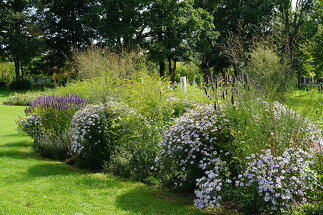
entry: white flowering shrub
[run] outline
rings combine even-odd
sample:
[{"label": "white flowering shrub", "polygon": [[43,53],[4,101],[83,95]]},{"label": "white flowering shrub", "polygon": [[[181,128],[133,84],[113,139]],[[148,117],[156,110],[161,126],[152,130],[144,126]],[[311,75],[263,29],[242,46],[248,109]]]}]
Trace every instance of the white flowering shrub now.
[{"label": "white flowering shrub", "polygon": [[265,203],[265,204],[270,211],[289,211],[294,203],[304,203],[306,200],[306,192],[314,189],[317,182],[317,174],[310,168],[310,164],[313,163],[313,156],[307,152],[306,152],[301,149],[290,148],[285,150],[281,156],[274,156],[269,148],[260,154],[253,154],[247,158],[250,161],[244,173],[244,178],[245,186],[256,185],[258,193]]},{"label": "white flowering shrub", "polygon": [[[178,118],[175,122],[165,134],[163,142],[160,143],[161,150],[155,161],[156,161],[156,169],[169,175],[174,180],[175,186],[180,186],[186,189],[190,189],[194,188],[196,179],[202,177],[209,168],[213,166],[215,161],[214,158],[218,158],[217,150],[223,150],[224,147],[228,140],[225,136],[218,117],[213,106],[211,105],[203,105],[189,111],[182,116]],[[226,121],[222,117],[221,121]]]},{"label": "white flowering shrub", "polygon": [[202,177],[196,180],[197,189],[194,192],[196,196],[194,203],[195,206],[201,209],[205,208],[209,208],[220,207],[222,199],[223,187],[228,184],[231,184],[231,180],[225,177],[228,170],[226,163],[219,158],[214,158],[212,161],[214,167],[210,170],[205,171],[205,176]]},{"label": "white flowering shrub", "polygon": [[[313,161],[313,155],[300,149],[289,148],[285,150],[281,156],[277,156],[273,155],[270,149],[265,150],[259,154],[253,154],[247,158],[249,161],[245,171],[232,180],[228,174],[229,170],[226,163],[219,159],[214,159],[214,168],[205,172],[206,175],[196,180],[198,188],[195,190],[196,198],[193,204],[200,209],[209,208],[220,207],[222,201],[240,202],[244,196],[248,196],[256,209],[251,209],[249,205],[242,205],[242,210],[249,211],[253,210],[255,212],[268,211],[276,213],[289,213],[293,204],[306,202],[307,194],[309,191],[313,191],[317,184],[318,176],[310,167]],[[232,195],[228,198],[229,194],[233,189],[237,189],[240,193]]]},{"label": "white flowering shrub", "polygon": [[40,135],[40,131],[41,127],[40,118],[38,114],[34,113],[30,116],[24,117],[19,117],[19,120],[16,122],[19,130],[26,133],[33,138],[37,139]]},{"label": "white flowering shrub", "polygon": [[120,120],[118,113],[115,109],[121,106],[117,103],[111,102],[104,105],[88,105],[84,108],[75,113],[72,120],[72,141],[71,150],[80,158],[84,161],[84,165],[93,168],[101,168],[104,162],[109,161],[112,153],[114,149],[115,140],[118,132],[118,123]]},{"label": "white flowering shrub", "polygon": [[[249,99],[249,106],[242,102],[234,106],[220,105],[216,109],[211,105],[198,106],[196,109],[189,111],[177,119],[165,134],[164,139],[160,144],[161,149],[157,157],[155,170],[164,173],[164,181],[172,186],[191,191],[195,189],[196,198],[194,204],[201,209],[219,207],[221,203],[237,204],[241,210],[259,212],[266,210],[288,210],[288,205],[303,201],[306,191],[313,188],[309,187],[315,182],[316,175],[310,168],[310,155],[302,150],[309,149],[309,143],[319,137],[318,133],[310,123],[294,112],[277,102],[271,103],[257,99]],[[258,185],[256,180],[271,180],[269,177],[274,177],[269,183],[272,187],[278,183],[276,177],[283,177],[280,194],[273,202],[272,196],[278,195],[278,187],[272,191],[259,185],[259,192],[254,189]],[[272,158],[265,161],[259,161],[262,165],[251,166],[250,161],[246,157],[251,155],[255,158],[259,158],[255,154],[260,152],[266,148],[270,150]],[[244,172],[246,168],[250,173],[255,170],[253,178],[249,175],[251,181],[244,179]],[[281,156],[285,163],[278,162]],[[269,200],[277,205],[268,205]],[[293,197],[287,196],[289,191]],[[291,149],[297,147],[297,152]],[[258,175],[267,173],[271,175]],[[242,196],[247,200],[241,200]],[[271,171],[279,171],[274,173]]]}]

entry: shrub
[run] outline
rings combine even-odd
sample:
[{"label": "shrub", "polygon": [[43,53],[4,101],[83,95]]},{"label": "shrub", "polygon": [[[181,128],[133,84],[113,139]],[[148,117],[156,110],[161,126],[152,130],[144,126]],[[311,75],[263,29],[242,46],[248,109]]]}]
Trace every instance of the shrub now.
[{"label": "shrub", "polygon": [[[246,157],[259,152],[267,148],[274,157],[284,156],[289,153],[297,158],[291,158],[282,166],[288,174],[293,174],[298,177],[303,177],[303,173],[309,174],[309,178],[302,178],[304,183],[312,183],[315,177],[313,171],[309,170],[308,153],[302,150],[308,149],[311,141],[318,139],[319,135],[313,126],[306,120],[293,111],[286,108],[278,102],[269,102],[254,98],[249,100],[248,106],[243,100],[237,100],[235,106],[225,103],[217,106],[217,110],[211,105],[200,106],[178,118],[166,133],[163,141],[160,145],[161,149],[156,160],[156,169],[164,174],[164,183],[171,183],[171,187],[179,187],[186,190],[192,190],[196,188],[195,193],[197,197],[194,204],[201,208],[218,207],[221,201],[239,205],[242,210],[258,212],[268,209],[266,201],[259,199],[259,192],[255,190],[258,185],[252,184],[251,188],[245,188],[246,181],[242,181],[245,170],[251,165]],[[268,172],[272,170],[257,166],[251,170]],[[303,194],[308,187],[296,186],[292,189],[301,189]],[[274,161],[270,163],[270,167],[280,170]],[[289,148],[298,149],[298,153]],[[246,197],[248,200],[239,200]],[[255,179],[260,179],[258,174]],[[256,209],[251,205],[257,205]],[[234,187],[235,182],[238,188]]]},{"label": "shrub", "polygon": [[[112,111],[107,108],[103,105],[89,105],[77,112],[73,117],[72,126],[73,138],[72,147],[72,151],[79,156],[86,166],[91,168],[98,169],[103,167],[104,163],[110,161],[111,156],[114,151],[116,139],[118,134],[118,124],[120,120],[118,113]],[[114,105],[112,102],[110,105]]]},{"label": "shrub", "polygon": [[41,132],[40,133],[41,127],[39,114],[34,113],[30,116],[24,117],[20,117],[18,121],[17,120],[18,129],[21,131],[26,133],[33,138],[36,139],[40,136]]},{"label": "shrub", "polygon": [[175,184],[189,190],[195,189],[195,180],[203,176],[210,165],[213,165],[212,161],[217,152],[217,151],[225,149],[225,145],[229,143],[230,139],[224,135],[225,131],[222,129],[220,120],[212,105],[197,106],[199,107],[186,113],[181,117],[179,117],[166,133],[163,142],[159,144],[162,149],[156,159],[158,169],[168,175],[173,180],[175,180]]},{"label": "shrub", "polygon": [[313,156],[299,148],[289,148],[284,151],[281,156],[273,156],[270,149],[266,150],[261,154],[253,154],[248,158],[250,161],[244,173],[244,185],[247,186],[255,185],[260,198],[264,201],[266,208],[271,211],[290,211],[292,204],[306,202],[306,192],[314,189],[314,187],[317,182],[317,174],[310,168],[310,164],[313,163]]},{"label": "shrub", "polygon": [[40,96],[36,98],[36,99],[29,103],[29,107],[26,108],[25,112],[28,114],[33,113],[37,113],[40,117],[42,129],[46,131],[52,131],[57,132],[66,130],[70,125],[72,117],[77,110],[84,106],[88,102],[77,95],[71,95],[63,97],[52,95],[50,96]]},{"label": "shrub", "polygon": [[233,106],[229,100],[223,106],[222,111],[230,122],[229,125],[230,133],[233,137],[232,145],[234,146],[231,152],[240,159],[244,160],[244,158],[251,154],[259,152],[265,148],[270,148],[275,155],[281,153],[286,149],[292,147],[306,149],[310,142],[317,142],[320,135],[316,128],[316,126],[306,119],[292,110],[287,108],[279,102],[274,102],[266,101],[260,98],[256,99],[256,95],[252,93],[242,93],[236,97],[236,101]]},{"label": "shrub", "polygon": [[59,160],[63,160],[67,159],[70,155],[71,137],[71,132],[69,128],[65,128],[67,129],[58,132],[50,131],[42,132],[40,136],[39,135],[35,141],[35,150],[39,152],[42,156]]},{"label": "shrub", "polygon": [[[236,178],[232,180],[227,173],[228,169],[225,162],[221,162],[217,159],[213,168],[205,172],[206,175],[201,178],[197,179],[198,188],[195,192],[197,198],[194,201],[194,205],[202,209],[207,208],[220,207],[220,204],[230,201],[241,202],[241,198],[249,194],[249,198],[253,201],[252,207],[246,204],[241,206],[241,209],[249,213],[259,213],[264,211],[268,211],[276,213],[285,213],[290,212],[293,204],[298,203],[305,202],[308,191],[313,190],[317,181],[317,176],[315,172],[309,168],[313,157],[308,153],[300,149],[289,148],[284,151],[282,155],[278,156],[273,156],[270,149],[264,151],[260,154],[253,154],[248,158],[249,162],[245,171]],[[240,192],[233,195],[229,193],[235,188]]]},{"label": "shrub", "polygon": [[10,89],[13,90],[30,90],[31,88],[31,83],[27,80],[20,80],[18,81],[12,81],[9,86]]},{"label": "shrub", "polygon": [[30,92],[22,93],[18,93],[16,92],[12,94],[4,99],[3,104],[12,105],[18,105],[27,106],[27,105],[38,97],[42,95],[45,95],[49,93],[47,92],[40,92],[28,91]]},{"label": "shrub", "polygon": [[252,82],[254,86],[255,86],[271,96],[277,96],[277,93],[282,92],[286,92],[286,90],[291,81],[287,71],[288,69],[286,65],[282,61],[278,55],[276,54],[274,49],[263,44],[255,44],[253,50],[251,51],[246,71]]},{"label": "shrub", "polygon": [[160,120],[165,121],[169,121],[171,117],[172,112],[172,108],[167,102],[170,97],[171,99],[171,88],[168,87],[166,83],[159,79],[142,73],[139,79],[131,81],[125,84],[125,88],[122,93],[120,100],[124,103],[136,109],[138,113],[144,116],[149,120],[158,121]]},{"label": "shrub", "polygon": [[73,137],[72,150],[77,155],[84,166],[96,169],[104,168],[105,171],[114,172],[126,176],[132,176],[139,180],[142,180],[149,176],[150,167],[153,162],[158,150],[157,144],[160,140],[161,134],[163,130],[163,126],[148,121],[136,111],[128,106],[118,102],[109,102],[104,105],[89,105],[75,114],[72,123]]},{"label": "shrub", "polygon": [[29,104],[30,106],[26,108],[26,113],[31,115],[26,117],[21,117],[17,122],[19,129],[31,136],[34,140],[36,150],[40,152],[44,156],[59,159],[64,159],[68,157],[69,153],[69,148],[71,144],[70,126],[72,117],[77,110],[86,104],[85,100],[76,95],[72,95],[67,97],[49,96],[41,96],[37,98]]}]

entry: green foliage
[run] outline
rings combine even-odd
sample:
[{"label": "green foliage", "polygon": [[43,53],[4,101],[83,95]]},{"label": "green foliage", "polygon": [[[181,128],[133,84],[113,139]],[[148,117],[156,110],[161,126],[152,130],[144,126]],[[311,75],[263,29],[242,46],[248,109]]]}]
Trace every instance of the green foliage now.
[{"label": "green foliage", "polygon": [[306,204],[303,206],[302,207],[302,213],[301,211],[300,215],[317,215],[321,214],[323,210],[323,206],[321,202],[320,204],[316,205]]},{"label": "green foliage", "polygon": [[46,95],[51,93],[49,92],[43,92],[33,91],[29,91],[24,93],[17,92],[11,93],[10,96],[6,97],[3,101],[3,104],[12,105],[16,105],[27,106],[29,102],[33,101],[35,99],[39,96],[42,95]]},{"label": "green foliage", "polygon": [[40,153],[43,157],[50,158],[57,160],[64,160],[70,157],[71,134],[71,132],[69,128],[64,129],[66,130],[61,130],[58,132],[46,130],[47,131],[42,131],[43,127],[41,129],[42,134],[39,137],[35,139],[35,143],[34,147],[36,151]]},{"label": "green foliage", "polygon": [[0,69],[1,81],[12,81],[14,77],[14,64],[11,62],[0,62]]},{"label": "green foliage", "polygon": [[285,92],[290,80],[290,76],[286,72],[286,67],[279,57],[275,52],[275,50],[269,47],[262,45],[256,45],[250,54],[246,71],[250,78],[254,86],[268,94],[274,95],[278,93]]},{"label": "green foliage", "polygon": [[3,1],[0,6],[1,14],[1,22],[0,37],[2,37],[1,45],[0,50],[0,56],[7,58],[14,62],[16,77],[16,81],[18,81],[25,78],[25,72],[23,67],[31,61],[31,60],[39,51],[40,44],[42,39],[36,36],[40,34],[40,30],[35,23],[31,21],[34,17],[34,13],[28,12],[28,9],[30,9],[29,1],[21,0],[19,1]]},{"label": "green foliage", "polygon": [[323,24],[318,24],[316,33],[303,44],[301,46],[300,50],[301,54],[300,59],[301,57],[301,62],[303,69],[303,73],[302,75],[306,77],[311,77],[322,78],[323,74],[322,75],[323,65],[322,60],[320,60],[323,56],[322,57],[323,49],[322,51],[323,43]]},{"label": "green foliage", "polygon": [[41,119],[42,128],[47,132],[47,131],[58,132],[66,130],[70,126],[72,117],[77,110],[78,109],[71,109],[64,111],[49,107],[47,108],[46,108],[37,107],[33,109],[33,113],[35,113],[39,115]]},{"label": "green foliage", "polygon": [[171,88],[167,86],[167,83],[155,78],[148,75],[142,74],[142,76],[138,79],[125,84],[125,89],[122,94],[120,98],[121,101],[135,108],[138,112],[140,114],[144,116],[149,120],[158,121],[160,120],[165,121],[169,121],[171,117],[172,111],[167,102],[170,98],[171,94]]},{"label": "green foliage", "polygon": [[229,151],[234,152],[238,159],[241,161],[250,154],[257,153],[265,148],[270,148],[274,154],[279,153],[289,147],[296,147],[306,149],[311,141],[314,141],[311,135],[319,135],[316,127],[303,116],[299,115],[292,110],[288,109],[278,102],[272,102],[264,100],[256,94],[252,92],[244,92],[241,88],[241,92],[237,97],[234,105],[230,104],[232,101],[227,101],[223,107],[223,111],[226,117],[229,121],[230,135],[234,138],[232,145],[228,145]]},{"label": "green foliage", "polygon": [[12,81],[9,86],[10,89],[13,90],[29,90],[31,89],[31,85],[30,81],[26,80],[14,80],[16,81]]}]

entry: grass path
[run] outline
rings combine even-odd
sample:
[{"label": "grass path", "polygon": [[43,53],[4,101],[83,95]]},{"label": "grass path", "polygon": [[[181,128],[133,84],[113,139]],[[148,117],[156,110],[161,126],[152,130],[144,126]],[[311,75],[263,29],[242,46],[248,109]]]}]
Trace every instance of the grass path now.
[{"label": "grass path", "polygon": [[[97,215],[101,214],[114,215],[122,215],[131,214],[140,215],[169,214],[178,215],[201,214],[203,213],[184,203],[182,199],[175,195],[169,194],[145,185],[110,175],[88,173],[73,168],[60,162],[46,160],[38,156],[31,148],[32,140],[26,136],[17,132],[15,121],[19,115],[23,115],[23,107],[0,105],[0,214],[28,215],[67,214],[73,214],[77,215],[86,214]],[[0,104],[1,102],[1,91],[0,93]]]}]

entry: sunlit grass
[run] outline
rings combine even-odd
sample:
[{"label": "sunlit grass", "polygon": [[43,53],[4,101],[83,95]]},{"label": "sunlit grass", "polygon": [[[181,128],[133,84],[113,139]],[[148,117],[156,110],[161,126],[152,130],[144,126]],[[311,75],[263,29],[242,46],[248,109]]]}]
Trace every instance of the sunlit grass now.
[{"label": "sunlit grass", "polygon": [[323,118],[323,92],[319,92],[317,89],[313,89],[309,91],[301,90],[296,90],[289,92],[286,96],[286,103],[289,107],[298,112],[302,115],[308,118],[312,121],[318,123],[321,129],[322,128]]}]

